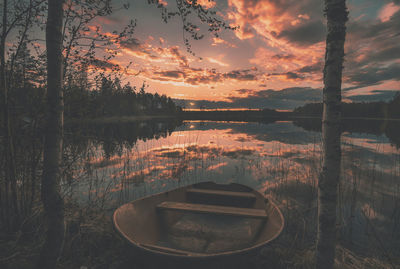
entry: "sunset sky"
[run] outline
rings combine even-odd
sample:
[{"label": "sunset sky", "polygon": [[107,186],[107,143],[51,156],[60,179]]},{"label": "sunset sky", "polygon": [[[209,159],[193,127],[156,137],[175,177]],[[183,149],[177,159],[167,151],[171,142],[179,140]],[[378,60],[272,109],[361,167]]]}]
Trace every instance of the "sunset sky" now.
[{"label": "sunset sky", "polygon": [[[162,21],[159,9],[145,1],[129,1],[130,9],[115,12],[111,17],[99,18],[96,22],[104,33],[119,29],[131,19],[138,19],[134,35],[135,39],[122,45],[117,56],[110,61],[124,66],[132,62],[123,81],[139,86],[145,81],[149,86],[146,91],[164,94],[178,99],[220,101],[223,106],[238,107],[292,109],[307,102],[320,100],[321,96],[326,30],[326,20],[323,15],[323,0],[235,0],[199,1],[205,7],[217,11],[218,15],[233,26],[240,26],[239,30],[233,31],[227,30],[221,31],[218,38],[208,33],[204,27],[199,31],[205,34],[204,38],[198,41],[192,40],[191,44],[196,56],[186,53],[182,35],[182,23],[178,17],[174,18],[167,24]],[[400,87],[400,0],[347,0],[347,4],[350,14],[345,49],[346,53],[343,86],[343,94],[347,101],[369,101],[381,99],[388,101]],[[162,0],[169,10],[175,10],[175,0]],[[196,106],[199,102],[187,101],[185,107]],[[197,23],[196,16],[192,21]]]}]

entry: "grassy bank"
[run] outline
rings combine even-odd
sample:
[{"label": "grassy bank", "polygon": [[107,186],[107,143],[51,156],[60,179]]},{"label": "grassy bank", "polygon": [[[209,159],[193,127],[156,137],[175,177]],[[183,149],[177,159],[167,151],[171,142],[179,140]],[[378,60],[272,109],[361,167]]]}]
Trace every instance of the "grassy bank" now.
[{"label": "grassy bank", "polygon": [[[112,226],[111,218],[102,211],[86,208],[80,208],[70,203],[66,206],[66,240],[58,268],[103,269],[145,269],[168,268],[227,268],[232,269],[236,268],[263,269],[267,268],[282,269],[286,268],[303,269],[313,268],[314,249],[312,240],[302,237],[302,227],[290,225],[287,229],[298,229],[294,231],[284,233],[280,238],[257,253],[250,254],[239,259],[207,262],[191,262],[187,263],[168,261],[147,257],[137,254],[124,242],[118,237]],[[17,233],[13,236],[5,239],[3,235],[0,239],[0,267],[6,269],[29,269],[34,268],[34,262],[38,255],[43,239],[43,230],[40,222],[36,222],[35,229],[31,230],[30,234]],[[368,269],[391,268],[391,266],[375,259],[358,256],[342,246],[337,246],[336,268],[364,268]],[[297,236],[290,238],[286,237],[295,232]],[[285,211],[286,215],[291,215],[296,213]],[[37,212],[37,217],[39,221],[41,213]],[[285,210],[285,206],[281,205],[282,210]]]}]

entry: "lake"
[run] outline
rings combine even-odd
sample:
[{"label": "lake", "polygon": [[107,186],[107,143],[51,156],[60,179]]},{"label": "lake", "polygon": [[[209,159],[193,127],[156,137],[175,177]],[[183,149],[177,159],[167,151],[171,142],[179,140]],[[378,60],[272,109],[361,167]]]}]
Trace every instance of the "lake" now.
[{"label": "lake", "polygon": [[[285,216],[286,228],[277,243],[285,247],[305,248],[315,244],[317,211],[317,180],[321,165],[321,137],[319,119],[294,121],[279,121],[267,123],[197,121],[144,122],[119,125],[89,126],[78,134],[66,136],[65,156],[68,175],[63,187],[65,197],[83,204],[102,208],[110,213],[118,206],[128,201],[182,186],[203,181],[213,181],[223,183],[236,182],[253,187],[278,202]],[[398,123],[346,121],[342,131],[342,169],[338,203],[338,238],[340,246],[366,257],[376,257],[390,263],[392,258],[400,256],[400,153],[397,133],[393,135],[393,130],[400,130]]]}]

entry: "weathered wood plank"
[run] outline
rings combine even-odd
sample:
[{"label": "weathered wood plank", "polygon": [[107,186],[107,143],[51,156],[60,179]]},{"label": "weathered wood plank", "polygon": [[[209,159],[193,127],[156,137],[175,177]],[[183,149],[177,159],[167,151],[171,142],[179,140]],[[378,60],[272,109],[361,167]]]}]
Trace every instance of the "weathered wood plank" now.
[{"label": "weathered wood plank", "polygon": [[255,194],[251,192],[242,192],[226,191],[222,190],[204,189],[196,188],[192,188],[187,190],[188,193],[200,194],[211,195],[224,196],[229,197],[248,198],[255,199]]},{"label": "weathered wood plank", "polygon": [[167,247],[157,245],[147,244],[139,244],[142,246],[146,248],[147,248],[158,251],[163,252],[174,254],[186,255],[191,256],[195,256],[196,254],[197,253],[193,252],[182,250],[175,249]]},{"label": "weathered wood plank", "polygon": [[159,209],[169,210],[182,211],[210,214],[225,215],[245,217],[254,218],[260,218],[262,219],[267,217],[266,211],[261,209],[245,208],[234,207],[211,205],[185,203],[166,201],[156,206]]}]

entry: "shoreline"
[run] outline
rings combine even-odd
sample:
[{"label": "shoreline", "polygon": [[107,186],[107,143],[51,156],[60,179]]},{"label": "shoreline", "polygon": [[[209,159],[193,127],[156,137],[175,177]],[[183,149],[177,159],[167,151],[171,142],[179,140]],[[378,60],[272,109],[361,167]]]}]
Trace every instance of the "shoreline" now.
[{"label": "shoreline", "polygon": [[[275,112],[270,115],[266,115],[261,111],[246,110],[242,111],[188,111],[184,111],[180,113],[172,115],[148,115],[126,116],[118,116],[95,118],[65,119],[65,125],[76,124],[83,124],[87,123],[100,124],[121,123],[138,122],[157,120],[175,119],[185,121],[223,121],[250,122],[281,121],[279,120],[292,121],[298,119],[316,119],[321,120],[323,116],[313,116],[293,115],[292,112]],[[383,121],[390,121],[395,122],[400,121],[400,118],[388,118],[366,117],[342,117],[341,120],[360,120]]]},{"label": "shoreline", "polygon": [[69,119],[67,119],[65,123],[68,124],[74,124],[79,123],[77,124],[86,123],[102,124],[115,123],[124,123],[135,122],[148,121],[158,119],[176,119],[180,118],[175,115],[138,115],[136,116],[114,116],[110,117],[92,118]]}]

